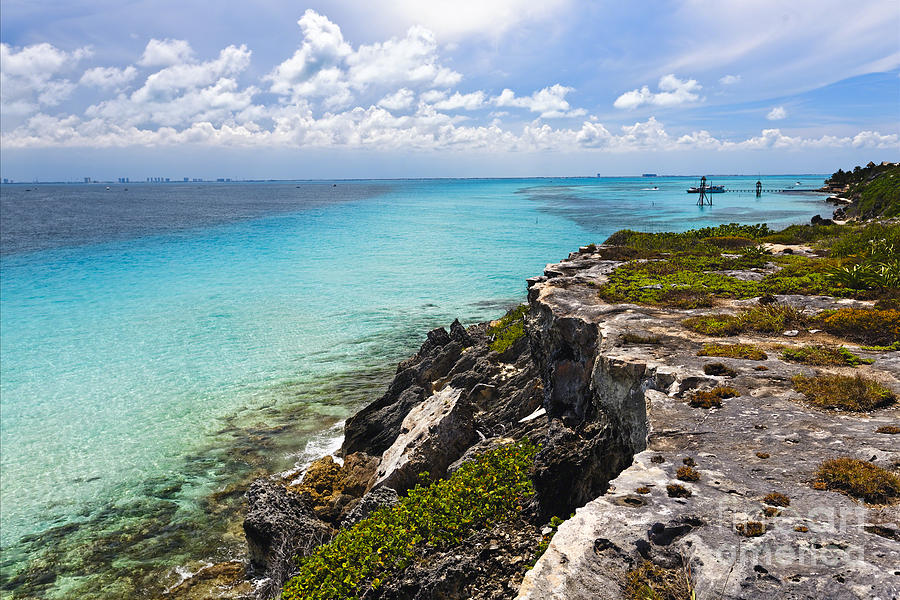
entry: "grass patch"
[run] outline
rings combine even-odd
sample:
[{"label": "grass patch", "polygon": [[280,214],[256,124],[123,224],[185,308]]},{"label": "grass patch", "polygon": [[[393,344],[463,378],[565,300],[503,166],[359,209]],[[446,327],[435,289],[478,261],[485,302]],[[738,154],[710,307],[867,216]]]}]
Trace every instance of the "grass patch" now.
[{"label": "grass patch", "polygon": [[750,344],[721,344],[713,343],[711,344],[705,344],[697,354],[699,356],[722,357],[729,358],[753,360],[759,361],[768,359],[767,354],[758,347]]},{"label": "grass patch", "polygon": [[299,573],[284,585],[282,600],[314,600],[359,597],[366,589],[379,587],[386,577],[401,570],[411,563],[417,550],[427,545],[442,548],[452,547],[460,543],[473,532],[499,521],[516,517],[522,509],[522,504],[535,492],[528,476],[537,447],[526,440],[487,452],[472,462],[466,463],[448,479],[434,482],[427,486],[417,485],[395,507],[379,509],[372,516],[349,529],[342,531],[330,542],[298,562]]},{"label": "grass patch", "polygon": [[676,478],[683,481],[694,482],[699,481],[701,475],[699,471],[690,466],[684,465],[686,466],[679,467],[676,473]]},{"label": "grass patch", "polygon": [[638,334],[628,333],[624,333],[620,339],[622,343],[632,345],[661,345],[661,338],[657,336],[643,336]]},{"label": "grass patch", "polygon": [[796,375],[791,379],[795,389],[804,394],[808,402],[820,408],[833,409],[855,412],[865,412],[893,403],[896,399],[890,390],[871,380],[862,376],[822,375],[811,377]]},{"label": "grass patch", "polygon": [[876,433],[887,434],[900,434],[900,426],[888,425],[886,426],[881,426],[875,430]]},{"label": "grass patch", "polygon": [[763,514],[767,517],[774,517],[780,515],[780,511],[778,511],[775,507],[771,506],[767,506],[763,508]]},{"label": "grass patch", "polygon": [[688,400],[690,407],[708,409],[721,407],[722,399],[725,399],[740,396],[739,392],[734,388],[726,386],[717,386],[709,390],[698,390],[693,392]]},{"label": "grass patch", "polygon": [[900,351],[900,341],[896,341],[890,345],[882,346],[861,346],[860,349],[866,351],[877,352]]},{"label": "grass patch", "polygon": [[773,492],[763,497],[763,502],[771,506],[786,507],[790,505],[790,501],[789,497],[784,494],[777,492]]},{"label": "grass patch", "polygon": [[693,600],[695,595],[689,573],[684,568],[667,569],[659,566],[645,559],[636,567],[627,572],[626,577],[625,599],[630,600]]},{"label": "grass patch", "polygon": [[770,454],[769,453],[761,452],[756,452],[756,456],[761,459],[766,459],[770,458]]},{"label": "grass patch", "polygon": [[816,345],[784,349],[780,356],[782,360],[816,366],[857,366],[861,364],[871,364],[874,360],[861,358],[842,346],[839,347]]},{"label": "grass patch", "polygon": [[523,304],[509,311],[493,325],[489,326],[487,330],[487,335],[491,338],[490,349],[499,353],[503,353],[517,341],[525,335],[524,324],[525,316],[530,308],[527,304]]},{"label": "grass patch", "polygon": [[764,523],[756,521],[748,521],[748,522],[736,524],[735,528],[739,533],[745,537],[756,537],[761,536],[766,532],[766,527]]},{"label": "grass patch", "polygon": [[683,325],[693,331],[707,335],[724,337],[751,331],[766,333],[780,333],[787,329],[804,325],[808,318],[800,311],[788,305],[773,304],[746,309],[735,315],[721,314],[693,317],[683,321]]},{"label": "grass patch", "polygon": [[841,492],[870,504],[878,504],[891,503],[900,499],[900,477],[889,471],[865,461],[846,457],[826,461],[819,467],[816,473],[816,483],[818,488]]},{"label": "grass patch", "polygon": [[815,321],[823,329],[829,333],[858,343],[891,346],[895,343],[900,341],[900,309],[865,309],[843,308],[841,309],[823,311],[816,316]]},{"label": "grass patch", "polygon": [[645,495],[650,493],[651,491],[649,487],[645,486],[641,486],[641,487],[636,488],[635,492],[639,494]]}]

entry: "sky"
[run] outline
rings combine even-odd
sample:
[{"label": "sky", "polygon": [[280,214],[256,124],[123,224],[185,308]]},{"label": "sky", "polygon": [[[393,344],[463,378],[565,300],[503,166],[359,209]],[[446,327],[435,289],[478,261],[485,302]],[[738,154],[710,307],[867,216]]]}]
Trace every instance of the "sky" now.
[{"label": "sky", "polygon": [[281,2],[276,0],[200,2],[189,0],[0,0],[0,173],[19,181],[169,177],[256,179],[410,177],[532,176],[729,173],[826,173],[871,161],[900,161],[900,4],[894,0],[792,0],[704,0],[623,2],[564,0],[414,0]]}]

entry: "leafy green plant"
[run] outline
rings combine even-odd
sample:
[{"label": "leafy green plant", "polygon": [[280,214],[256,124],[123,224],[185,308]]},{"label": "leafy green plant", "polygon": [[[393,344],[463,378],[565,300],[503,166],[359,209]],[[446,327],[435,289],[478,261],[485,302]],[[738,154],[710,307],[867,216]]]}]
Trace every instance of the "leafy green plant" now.
[{"label": "leafy green plant", "polygon": [[525,335],[524,324],[525,316],[530,308],[527,304],[522,304],[508,312],[494,324],[487,328],[487,333],[491,340],[490,347],[494,352],[502,353],[510,347],[519,339]]},{"label": "leafy green plant", "polygon": [[838,347],[819,345],[790,348],[785,348],[781,354],[782,360],[816,366],[857,366],[861,364],[871,364],[874,360],[861,358],[842,346]]},{"label": "leafy green plant", "polygon": [[459,544],[470,534],[499,521],[516,517],[535,490],[528,476],[537,448],[528,439],[492,450],[465,464],[448,479],[436,481],[427,486],[417,485],[394,507],[380,509],[367,519],[340,533],[331,541],[298,562],[299,573],[284,585],[282,600],[316,600],[357,599],[368,589],[380,587],[386,578],[406,567],[413,559],[417,550],[427,545],[439,548],[448,548]]}]

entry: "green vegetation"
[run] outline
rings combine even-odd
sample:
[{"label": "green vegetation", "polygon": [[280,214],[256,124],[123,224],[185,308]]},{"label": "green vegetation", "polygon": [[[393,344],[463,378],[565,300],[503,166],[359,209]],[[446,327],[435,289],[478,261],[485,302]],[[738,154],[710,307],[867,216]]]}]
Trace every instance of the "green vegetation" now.
[{"label": "green vegetation", "polygon": [[874,344],[888,346],[900,341],[900,309],[867,309],[843,308],[841,309],[823,311],[816,316],[815,323],[829,333],[860,343]]},{"label": "green vegetation", "polygon": [[745,359],[759,361],[768,359],[768,355],[757,346],[750,344],[721,344],[713,343],[711,344],[705,344],[701,350],[696,354],[699,356],[722,357],[728,358]]},{"label": "green vegetation", "polygon": [[900,341],[896,341],[890,345],[880,346],[860,346],[860,350],[875,352],[900,351]]},{"label": "green vegetation", "polygon": [[820,408],[833,409],[855,412],[865,412],[891,404],[896,400],[891,391],[876,382],[858,375],[854,377],[839,375],[820,375],[813,377],[808,377],[801,375],[797,375],[791,379],[795,389],[805,395],[808,402]]},{"label": "green vegetation", "polygon": [[784,494],[777,492],[772,492],[764,497],[763,500],[764,503],[774,506],[782,507],[786,507],[790,505],[790,501],[789,497]]},{"label": "green vegetation", "polygon": [[900,477],[889,471],[868,462],[847,457],[843,457],[826,461],[817,469],[814,487],[818,489],[824,489],[841,492],[871,504],[881,504],[890,503],[900,500]]},{"label": "green vegetation", "polygon": [[500,521],[516,517],[534,490],[528,475],[538,448],[526,440],[487,452],[474,461],[465,464],[448,479],[436,481],[427,486],[417,485],[395,507],[379,509],[372,516],[349,529],[342,531],[330,542],[299,561],[299,573],[284,585],[282,600],[307,600],[359,598],[367,588],[378,588],[387,577],[406,567],[422,547],[450,548],[460,543],[471,533]]},{"label": "green vegetation", "polygon": [[738,315],[717,314],[690,318],[682,322],[687,328],[702,334],[716,336],[729,336],[750,331],[754,331],[766,333],[780,333],[787,329],[804,325],[808,318],[800,311],[788,305],[774,304],[742,310]]},{"label": "green vegetation", "polygon": [[[893,248],[900,248],[900,225],[869,224],[863,225],[818,225],[792,226],[780,232],[772,232],[764,225],[746,226],[732,224],[678,233],[643,233],[624,229],[612,235],[601,252],[604,259],[626,261],[613,272],[598,290],[599,296],[608,302],[626,302],[682,308],[712,307],[716,298],[748,298],[771,294],[811,294],[843,297],[876,298],[895,293],[900,286],[900,262]],[[779,255],[772,257],[760,243],[768,241],[783,243],[807,243],[816,246],[827,258]],[[748,281],[723,273],[732,270],[749,270],[767,267],[771,264],[778,268],[758,281]]]},{"label": "green vegetation", "polygon": [[645,560],[626,574],[625,599],[630,600],[694,600],[695,596],[689,572],[683,568],[667,569]]},{"label": "green vegetation", "polygon": [[509,311],[493,325],[488,328],[487,333],[491,340],[490,349],[499,353],[503,353],[519,339],[525,335],[524,324],[524,320],[529,308],[528,304],[523,304]]},{"label": "green vegetation", "polygon": [[529,568],[533,567],[540,558],[546,551],[553,537],[561,524],[565,522],[565,520],[553,515],[548,526],[552,530],[548,533],[543,535],[541,541],[536,549],[534,557],[531,562]]},{"label": "green vegetation", "polygon": [[818,345],[787,348],[782,351],[780,356],[782,360],[816,366],[857,366],[861,364],[871,364],[874,360],[861,358],[842,346],[838,347]]},{"label": "green vegetation", "polygon": [[717,386],[709,390],[698,390],[692,393],[688,400],[690,406],[697,408],[703,408],[708,409],[721,407],[721,400],[739,396],[739,392],[734,388],[725,386]]},{"label": "green vegetation", "polygon": [[761,536],[766,532],[766,527],[764,523],[756,521],[749,521],[744,523],[740,523],[735,526],[736,530],[742,535],[746,537],[756,537]]},{"label": "green vegetation", "polygon": [[827,185],[848,187],[847,191],[842,194],[855,202],[846,211],[848,216],[858,216],[864,219],[900,216],[900,167],[887,165],[883,166],[870,163],[865,168],[856,166],[852,172],[844,172],[840,170],[832,175],[826,182]]}]

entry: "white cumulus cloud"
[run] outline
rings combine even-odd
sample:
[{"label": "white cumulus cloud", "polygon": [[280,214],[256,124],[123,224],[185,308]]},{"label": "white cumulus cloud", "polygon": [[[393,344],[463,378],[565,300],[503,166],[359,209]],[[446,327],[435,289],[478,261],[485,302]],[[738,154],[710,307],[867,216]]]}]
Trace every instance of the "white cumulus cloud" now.
[{"label": "white cumulus cloud", "polygon": [[735,75],[727,74],[719,79],[719,82],[723,85],[732,85],[740,82],[742,78],[741,75]]},{"label": "white cumulus cloud", "polygon": [[702,87],[695,79],[681,80],[673,74],[668,74],[661,77],[658,83],[658,93],[651,92],[647,86],[624,93],[615,100],[614,105],[618,109],[632,110],[644,105],[650,105],[664,107],[669,107],[697,101]]},{"label": "white cumulus cloud", "polygon": [[67,52],[47,43],[34,44],[19,49],[0,42],[0,108],[5,116],[27,115],[39,110],[41,106],[56,106],[68,97],[76,87],[72,82],[59,76],[76,65],[79,61],[90,56],[92,52],[89,47],[79,48],[71,52]]},{"label": "white cumulus cloud", "polygon": [[108,89],[113,89],[120,88],[134,79],[137,75],[137,71],[134,66],[129,66],[125,68],[107,67],[97,67],[86,70],[79,81],[80,85],[88,85]]},{"label": "white cumulus cloud", "polygon": [[552,118],[580,116],[587,112],[582,109],[571,109],[569,103],[565,98],[568,93],[573,92],[574,88],[557,84],[536,91],[529,96],[522,97],[515,94],[513,90],[507,88],[502,91],[500,95],[491,100],[497,107],[512,107],[525,108],[532,112],[540,113],[540,118]]},{"label": "white cumulus cloud", "polygon": [[408,108],[413,104],[415,97],[415,93],[406,88],[402,88],[394,93],[386,96],[378,102],[378,106],[391,110],[403,110]]},{"label": "white cumulus cloud", "polygon": [[439,63],[436,40],[432,32],[420,26],[411,27],[404,36],[355,48],[345,40],[340,27],[321,14],[309,9],[298,22],[302,33],[302,43],[293,56],[276,66],[264,79],[270,83],[270,91],[288,98],[292,101],[321,99],[327,108],[334,109],[348,106],[361,95],[378,91],[382,93],[400,88],[420,89],[445,88],[453,86],[461,80],[462,75]]},{"label": "white cumulus cloud", "polygon": [[787,118],[787,113],[786,109],[782,106],[773,107],[767,114],[766,117],[769,120],[781,120]]},{"label": "white cumulus cloud", "polygon": [[169,66],[192,61],[194,56],[194,52],[187,41],[168,39],[161,40],[153,38],[149,41],[142,56],[136,64],[147,67]]}]

